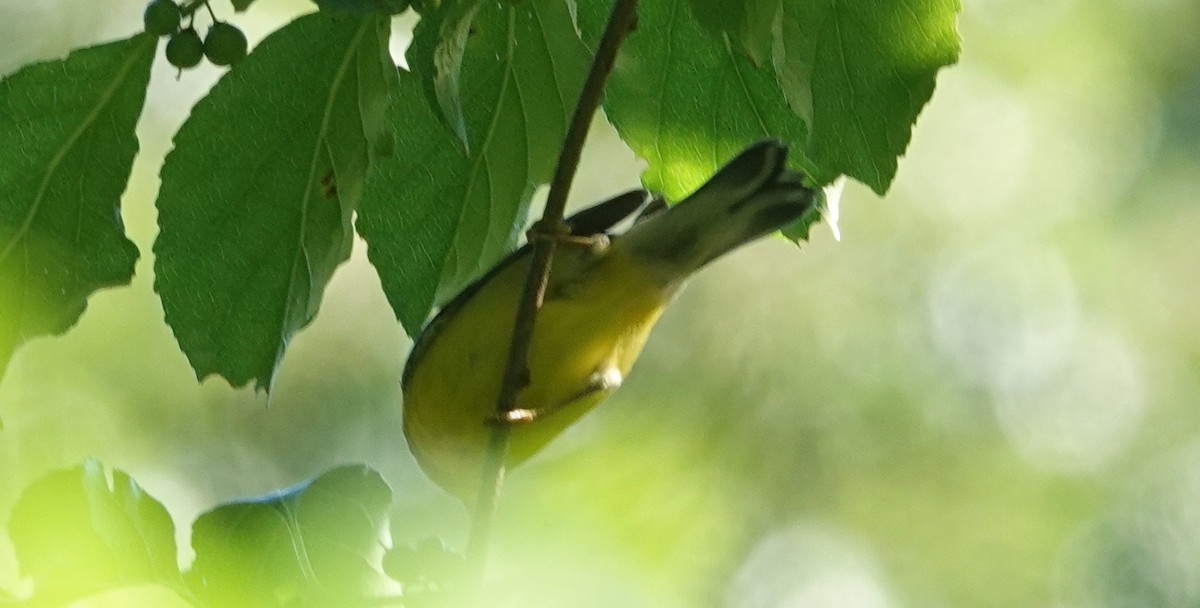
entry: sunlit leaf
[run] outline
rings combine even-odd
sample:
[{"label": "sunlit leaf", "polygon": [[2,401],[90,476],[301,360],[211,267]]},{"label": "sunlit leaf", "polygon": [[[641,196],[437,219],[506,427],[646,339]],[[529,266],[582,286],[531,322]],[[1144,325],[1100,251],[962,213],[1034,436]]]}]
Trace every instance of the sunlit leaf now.
[{"label": "sunlit leaf", "polygon": [[101,288],[129,283],[139,252],[125,236],[118,205],[139,145],[133,129],[140,117],[157,39],[141,34],[128,39],[79,50],[64,59],[29,65],[0,82],[0,375],[14,351],[23,341],[39,335],[61,333],[74,324],[86,307],[88,295]]},{"label": "sunlit leaf", "polygon": [[235,70],[229,71],[196,107],[174,139],[175,147],[164,163],[158,203],[160,234],[156,244],[156,288],[161,297],[167,319],[198,377],[219,374],[238,387],[254,379],[258,388],[268,388],[289,339],[315,316],[324,289],[335,268],[348,257],[352,241],[350,218],[362,190],[372,151],[383,133],[383,116],[395,71],[387,55],[388,21],[383,17],[348,18],[319,13],[297,19],[265,39]]},{"label": "sunlit leaf", "polygon": [[[196,557],[187,577],[193,592],[211,605],[260,606],[295,605],[300,598],[312,605],[361,605],[361,600],[394,591],[382,568],[392,491],[378,473],[360,464],[334,469],[296,487],[264,497],[222,505],[199,516],[193,527],[192,542]],[[341,603],[320,603],[319,598],[342,598]]]},{"label": "sunlit leaf", "polygon": [[[801,150],[806,134],[804,122],[788,107],[770,65],[755,66],[748,57],[704,31],[693,16],[687,0],[666,0],[639,4],[638,29],[628,37],[609,81],[604,109],[626,143],[649,164],[642,178],[646,187],[666,195],[669,200],[678,201],[709,179],[720,166],[750,143],[770,136],[791,144],[793,165],[808,169]],[[608,14],[605,3],[580,3],[579,10],[580,25],[586,39],[594,43],[599,37]]]},{"label": "sunlit leaf", "polygon": [[107,470],[94,460],[81,466],[48,475],[27,488],[13,509],[9,531],[22,572],[33,579],[35,599],[42,605],[53,605],[120,586],[143,582],[153,582],[178,586],[182,583],[177,567],[173,524],[165,508],[121,470]]},{"label": "sunlit leaf", "polygon": [[818,182],[827,183],[841,173],[854,177],[882,194],[895,176],[898,158],[906,150],[916,118],[933,93],[936,71],[958,59],[959,43],[955,28],[956,13],[960,10],[959,0],[835,0],[817,3],[800,0],[784,0],[775,50],[776,67],[785,93],[794,110],[810,124],[810,135],[804,149],[815,165]]},{"label": "sunlit leaf", "polygon": [[[611,79],[605,109],[627,143],[650,164],[643,181],[675,199],[695,188],[727,157],[752,140],[772,135],[791,145],[797,165],[823,186],[844,173],[884,193],[896,174],[897,158],[907,149],[913,122],[932,94],[935,72],[957,58],[958,42],[954,27],[958,0],[884,0],[812,2],[784,0],[778,11],[766,0],[737,7],[719,5],[706,0],[668,0],[639,6],[639,29],[629,37]],[[606,9],[598,3],[580,4],[580,25],[589,41],[599,38]],[[745,46],[750,56],[703,30],[700,21],[708,21]],[[772,65],[756,62],[754,50],[770,39]],[[768,13],[776,18],[769,37],[761,28]]]},{"label": "sunlit leaf", "polygon": [[[399,95],[390,115],[397,137],[396,155],[379,165],[370,182],[359,212],[358,229],[369,244],[369,254],[395,313],[410,334],[416,334],[431,308],[512,249],[523,225],[530,198],[537,185],[548,181],[587,66],[588,54],[576,35],[567,7],[559,0],[527,0],[516,4],[488,3],[481,8],[463,57],[462,102],[472,146],[468,157],[454,134],[443,125],[427,101],[417,76],[403,72]],[[436,32],[419,26],[410,53],[428,52],[437,42]]]}]

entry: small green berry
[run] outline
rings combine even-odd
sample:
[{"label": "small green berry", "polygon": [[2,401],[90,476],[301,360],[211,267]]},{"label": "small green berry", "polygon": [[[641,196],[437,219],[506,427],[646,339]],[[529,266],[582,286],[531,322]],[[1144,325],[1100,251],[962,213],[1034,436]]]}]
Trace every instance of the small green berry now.
[{"label": "small green berry", "polygon": [[199,35],[194,28],[190,27],[174,34],[170,37],[166,46],[166,57],[170,64],[181,69],[191,68],[197,65],[203,57],[203,44]]},{"label": "small green berry", "polygon": [[203,43],[203,53],[213,65],[228,66],[239,62],[247,55],[247,40],[243,32],[235,26],[224,22],[216,22],[209,28]]},{"label": "small green berry", "polygon": [[145,31],[157,36],[164,36],[172,34],[178,30],[182,17],[182,12],[179,6],[172,0],[153,0],[147,4],[144,13],[144,21]]}]

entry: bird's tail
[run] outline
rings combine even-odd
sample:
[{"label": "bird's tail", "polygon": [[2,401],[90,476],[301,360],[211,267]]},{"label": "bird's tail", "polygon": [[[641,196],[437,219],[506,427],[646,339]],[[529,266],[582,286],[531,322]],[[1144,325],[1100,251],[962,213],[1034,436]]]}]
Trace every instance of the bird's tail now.
[{"label": "bird's tail", "polygon": [[680,281],[708,263],[742,245],[794,222],[812,209],[815,203],[815,190],[805,185],[800,173],[786,168],[787,147],[777,141],[767,140],[751,146],[723,167],[702,187],[675,206],[643,218],[620,237],[621,246],[644,263],[664,284]]}]

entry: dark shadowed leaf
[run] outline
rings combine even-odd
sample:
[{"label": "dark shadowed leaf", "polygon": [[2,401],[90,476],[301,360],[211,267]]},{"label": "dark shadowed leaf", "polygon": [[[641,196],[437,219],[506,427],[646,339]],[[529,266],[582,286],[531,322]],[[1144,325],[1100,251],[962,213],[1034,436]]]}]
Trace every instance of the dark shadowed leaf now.
[{"label": "dark shadowed leaf", "polygon": [[[549,180],[587,65],[588,53],[577,37],[567,7],[559,0],[528,0],[518,3],[487,3],[480,9],[463,55],[461,99],[472,149],[467,157],[457,137],[444,126],[424,93],[417,75],[402,73],[400,92],[390,114],[397,138],[396,154],[380,164],[371,179],[360,210],[357,228],[368,242],[370,258],[378,272],[391,305],[409,333],[416,334],[432,307],[511,250],[524,224],[529,201],[536,186]],[[419,25],[409,55],[428,53],[438,43],[437,32]]]},{"label": "dark shadowed leaf", "polygon": [[194,593],[208,604],[221,606],[362,605],[362,599],[394,593],[393,584],[381,571],[392,492],[378,473],[360,464],[337,468],[299,486],[260,498],[226,504],[200,515],[193,527],[192,543],[197,556],[186,578]]},{"label": "dark shadowed leaf", "polygon": [[321,12],[300,18],[265,39],[235,70],[229,71],[196,107],[174,139],[175,147],[165,161],[158,201],[160,234],[156,244],[156,285],[168,321],[199,379],[216,372],[238,387],[254,380],[258,388],[268,388],[289,339],[316,315],[324,289],[335,268],[348,257],[352,241],[350,217],[360,195],[374,146],[383,134],[384,112],[396,72],[387,55],[388,21],[385,17],[336,17]]},{"label": "dark shadowed leaf", "polygon": [[0,81],[0,375],[15,349],[26,340],[39,335],[62,333],[75,323],[85,308],[88,295],[101,288],[126,284],[132,276],[138,251],[125,236],[118,205],[139,146],[133,130],[140,116],[157,38],[143,34],[119,41],[75,51],[65,59],[32,64]]},{"label": "dark shadowed leaf", "polygon": [[407,9],[409,5],[408,0],[314,0],[323,11],[357,13],[361,14],[372,13],[387,15],[397,14]]},{"label": "dark shadowed leaf", "polygon": [[106,469],[93,460],[81,466],[48,475],[27,488],[13,509],[9,530],[22,573],[34,580],[34,600],[40,605],[64,605],[72,599],[135,583],[154,582],[178,589],[182,583],[178,570],[173,524],[165,508],[122,471]]},{"label": "dark shadowed leaf", "polygon": [[461,96],[460,77],[468,40],[474,35],[473,22],[482,4],[481,0],[448,0],[441,4],[439,9],[422,16],[421,32],[426,36],[434,36],[437,42],[413,45],[407,56],[410,68],[420,78],[425,92],[432,105],[440,109],[441,118],[460,140],[464,149],[469,152],[470,146]]}]

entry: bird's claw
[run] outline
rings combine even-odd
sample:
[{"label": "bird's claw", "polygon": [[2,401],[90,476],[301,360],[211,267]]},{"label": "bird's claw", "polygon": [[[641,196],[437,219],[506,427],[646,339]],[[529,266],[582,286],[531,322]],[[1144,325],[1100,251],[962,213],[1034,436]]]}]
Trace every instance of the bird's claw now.
[{"label": "bird's claw", "polygon": [[530,242],[552,240],[558,243],[585,248],[602,248],[607,246],[609,239],[606,234],[580,235],[572,234],[570,227],[565,222],[547,222],[543,220],[539,220],[532,225],[527,232],[527,237]]},{"label": "bird's claw", "polygon": [[500,413],[493,414],[488,417],[485,422],[490,426],[513,426],[531,422],[538,418],[538,412],[534,410],[521,408],[517,408]]}]

